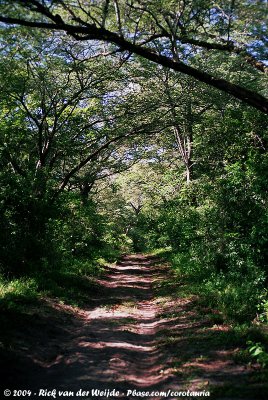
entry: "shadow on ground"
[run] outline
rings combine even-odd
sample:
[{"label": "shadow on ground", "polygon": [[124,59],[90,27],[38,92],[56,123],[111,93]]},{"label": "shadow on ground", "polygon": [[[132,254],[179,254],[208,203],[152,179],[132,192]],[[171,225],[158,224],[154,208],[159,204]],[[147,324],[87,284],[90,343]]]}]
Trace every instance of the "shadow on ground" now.
[{"label": "shadow on ground", "polygon": [[[96,389],[118,389],[122,394],[121,398],[127,399],[126,393],[128,389],[147,390],[210,390],[214,399],[265,399],[268,388],[258,382],[253,368],[235,362],[233,356],[239,349],[239,339],[235,338],[230,328],[223,325],[217,325],[203,313],[199,313],[195,298],[177,298],[171,293],[155,297],[153,287],[158,282],[163,281],[168,273],[167,267],[158,265],[156,259],[140,255],[124,257],[117,265],[107,268],[107,272],[102,278],[97,280],[98,288],[89,297],[87,305],[84,309],[69,307],[52,300],[46,300],[46,306],[41,313],[38,308],[28,316],[21,317],[14,315],[13,317],[2,316],[3,332],[13,332],[11,336],[3,336],[10,348],[5,343],[0,351],[2,375],[1,384],[4,388],[31,389],[35,391],[42,388],[74,391]],[[149,397],[156,400],[161,397]]]}]

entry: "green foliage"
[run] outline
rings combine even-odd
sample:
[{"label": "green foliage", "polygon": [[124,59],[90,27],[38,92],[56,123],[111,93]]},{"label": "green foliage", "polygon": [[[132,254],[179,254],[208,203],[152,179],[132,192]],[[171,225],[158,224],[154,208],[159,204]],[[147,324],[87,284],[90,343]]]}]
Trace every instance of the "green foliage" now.
[{"label": "green foliage", "polygon": [[[252,320],[260,313],[259,320],[265,320],[267,307],[265,291],[268,270],[267,245],[267,187],[267,152],[263,149],[267,139],[266,129],[261,116],[259,119],[248,113],[237,114],[231,108],[226,113],[221,123],[210,132],[210,124],[205,129],[210,135],[201,137],[196,130],[198,141],[195,147],[195,156],[200,161],[195,168],[195,178],[190,185],[181,186],[179,193],[158,209],[158,217],[154,219],[155,247],[160,236],[166,236],[166,245],[171,245],[173,254],[170,258],[177,275],[191,287],[190,291],[200,295],[205,303],[219,310],[225,318],[234,321],[244,322]],[[220,142],[224,132],[225,142]],[[209,112],[204,118],[213,117]],[[213,119],[209,123],[215,123]]]},{"label": "green foliage", "polygon": [[260,297],[258,305],[257,304],[258,313],[257,317],[260,322],[268,324],[268,303],[267,288],[266,291],[265,289]]},{"label": "green foliage", "polygon": [[[223,316],[233,321],[245,322],[257,318],[264,323],[267,319],[268,228],[267,195],[268,178],[267,133],[267,117],[242,104],[232,102],[227,95],[219,96],[214,89],[207,90],[203,84],[140,58],[130,57],[128,64],[115,54],[105,57],[95,55],[104,50],[95,43],[90,50],[86,43],[77,43],[58,34],[32,32],[26,28],[11,28],[5,34],[1,43],[0,144],[0,223],[0,267],[5,279],[21,278],[13,289],[4,283],[6,298],[13,292],[19,296],[19,291],[35,295],[40,289],[63,297],[64,287],[59,284],[62,279],[75,299],[75,292],[70,283],[77,276],[96,274],[104,260],[115,260],[121,253],[171,247],[170,258],[179,281],[183,281],[209,305],[218,309]],[[255,41],[261,38],[261,26],[246,17],[244,4],[232,11],[224,0],[219,8],[206,1],[194,1],[180,10],[181,25],[190,35],[209,42],[215,33],[221,41],[230,33],[233,40],[244,43],[246,36],[241,34],[241,21],[247,21],[247,27]],[[223,52],[199,50],[182,42],[176,43],[177,51],[190,64],[240,83],[257,92],[264,87],[264,78],[249,66],[241,68],[241,59]],[[152,1],[144,12],[119,2],[126,32],[132,32],[133,22],[140,15],[139,30],[135,32],[137,42],[148,38],[142,29],[146,27],[155,34],[159,30],[154,14],[173,37],[172,14],[163,15],[162,9],[176,10],[177,2]],[[108,18],[102,22],[112,29],[118,28],[113,6],[106,1]],[[93,2],[91,6],[93,18],[104,18],[103,10]],[[153,49],[163,53],[166,45],[159,36]],[[250,7],[257,16],[263,13],[262,7],[252,3]],[[223,17],[224,13],[235,16],[230,27]],[[261,42],[255,43],[259,55],[263,51]]]},{"label": "green foliage", "polygon": [[19,310],[23,308],[28,304],[33,302],[37,300],[38,294],[38,286],[36,280],[33,278],[24,278],[16,279],[9,281],[5,279],[0,275],[0,308],[7,310],[11,309]]},{"label": "green foliage", "polygon": [[248,351],[251,357],[259,363],[260,363],[263,368],[268,366],[268,354],[265,350],[263,345],[262,344],[258,342],[258,343],[252,341],[248,341],[247,343],[248,347]]},{"label": "green foliage", "polygon": [[71,194],[65,195],[64,201],[62,198],[61,213],[61,219],[51,219],[49,228],[51,231],[51,236],[56,244],[56,246],[61,252],[67,256],[74,255],[78,257],[92,259],[95,255],[95,251],[98,247],[100,248],[104,245],[103,241],[104,231],[105,229],[102,217],[96,213],[96,206],[92,201],[88,201],[85,205],[81,203],[81,198],[79,195]]}]

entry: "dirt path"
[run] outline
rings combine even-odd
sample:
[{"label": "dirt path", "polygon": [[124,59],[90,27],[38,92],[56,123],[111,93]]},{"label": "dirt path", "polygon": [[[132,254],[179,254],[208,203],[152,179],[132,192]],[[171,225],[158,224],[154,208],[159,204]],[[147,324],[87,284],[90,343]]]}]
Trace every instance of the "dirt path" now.
[{"label": "dirt path", "polygon": [[169,356],[158,348],[159,341],[158,333],[164,323],[158,316],[160,309],[153,297],[152,284],[160,278],[158,268],[153,266],[153,262],[150,258],[139,255],[125,257],[117,266],[108,267],[107,273],[103,278],[98,280],[101,290],[91,298],[91,305],[88,310],[80,310],[81,323],[75,329],[75,333],[68,342],[63,345],[61,349],[62,354],[49,366],[47,374],[43,378],[43,386],[50,388],[54,387],[76,391],[80,389],[89,390],[93,388],[106,389],[111,389],[115,388],[126,395],[128,389],[157,390],[173,382],[173,377],[165,371]]},{"label": "dirt path", "polygon": [[[41,388],[74,391],[91,391],[91,389],[117,389],[123,399],[141,399],[141,396],[127,395],[127,390],[148,391],[173,391],[186,390],[213,391],[210,398],[225,399],[264,399],[263,391],[252,379],[252,368],[233,362],[233,356],[238,349],[229,327],[212,322],[197,305],[194,298],[189,299],[174,298],[171,293],[154,297],[153,285],[164,280],[168,272],[167,267],[158,265],[154,259],[142,255],[126,256],[118,265],[107,267],[107,272],[98,282],[98,290],[89,294],[90,303],[86,309],[70,309],[66,316],[61,315],[64,307],[58,304],[51,304],[57,314],[52,318],[49,314],[46,323],[29,327],[30,338],[27,346],[17,351],[17,364],[12,373],[6,371],[5,382],[18,388],[31,387],[36,393]],[[21,334],[21,341],[27,343],[27,328]],[[86,399],[107,397],[99,395],[94,397],[85,395],[74,397]],[[158,395],[144,398],[156,399],[165,398]],[[168,399],[178,398],[169,394]]]}]

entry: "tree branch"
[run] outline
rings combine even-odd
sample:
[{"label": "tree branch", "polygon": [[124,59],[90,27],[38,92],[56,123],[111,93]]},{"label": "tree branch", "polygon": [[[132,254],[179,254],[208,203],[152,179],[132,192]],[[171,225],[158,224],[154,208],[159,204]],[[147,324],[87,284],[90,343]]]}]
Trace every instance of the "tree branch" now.
[{"label": "tree branch", "polygon": [[231,95],[257,109],[264,113],[268,114],[268,99],[261,95],[224,79],[214,77],[214,76],[206,72],[197,69],[186,64],[181,61],[174,61],[167,56],[155,53],[149,48],[132,43],[119,35],[104,28],[100,28],[93,24],[89,24],[86,26],[72,25],[68,24],[46,23],[32,21],[28,21],[19,19],[0,16],[0,22],[4,22],[10,24],[15,24],[46,29],[61,30],[71,35],[78,40],[93,40],[93,39],[115,44],[122,50],[131,52],[155,63],[190,76],[202,82]]}]

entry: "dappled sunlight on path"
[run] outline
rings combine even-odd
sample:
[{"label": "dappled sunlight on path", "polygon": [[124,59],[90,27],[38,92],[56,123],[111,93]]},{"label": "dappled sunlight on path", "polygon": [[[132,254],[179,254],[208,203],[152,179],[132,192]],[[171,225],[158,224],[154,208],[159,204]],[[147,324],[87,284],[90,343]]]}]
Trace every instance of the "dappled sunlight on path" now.
[{"label": "dappled sunlight on path", "polygon": [[91,303],[96,305],[84,311],[82,316],[83,322],[76,330],[76,334],[64,349],[64,356],[56,360],[54,364],[49,366],[46,384],[51,387],[55,385],[65,387],[71,387],[72,391],[82,387],[91,388],[114,388],[124,391],[131,388],[163,389],[163,385],[175,384],[173,375],[164,372],[168,359],[158,348],[158,333],[165,322],[157,317],[159,309],[153,297],[152,285],[159,277],[158,268],[151,259],[138,255],[126,257],[115,266],[107,267],[107,273],[98,282],[102,289],[98,295],[91,299]]}]

